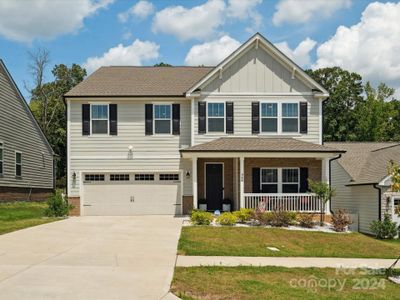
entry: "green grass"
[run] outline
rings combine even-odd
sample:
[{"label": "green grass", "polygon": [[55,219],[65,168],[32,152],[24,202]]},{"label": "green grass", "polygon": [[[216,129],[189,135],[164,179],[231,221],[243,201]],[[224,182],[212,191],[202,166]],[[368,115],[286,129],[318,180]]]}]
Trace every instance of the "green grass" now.
[{"label": "green grass", "polygon": [[[355,270],[350,274],[330,268],[294,268],[272,267],[191,267],[187,268],[176,267],[171,289],[174,294],[185,300],[200,299],[239,299],[243,300],[272,299],[370,299],[400,299],[400,287],[385,279],[384,275],[378,271],[373,274],[366,274],[365,270]],[[308,283],[317,283],[316,286],[308,285]],[[330,285],[325,284],[329,279]]]},{"label": "green grass", "polygon": [[[245,256],[318,257],[383,258],[396,258],[400,253],[400,240],[388,241],[383,241],[358,233],[338,234],[330,233],[299,231],[294,231],[276,228],[217,227],[199,226],[183,227],[178,247],[178,254],[183,255],[224,256]],[[268,246],[276,247],[281,250],[278,252],[273,252],[267,249]]]},{"label": "green grass", "polygon": [[47,206],[47,203],[26,202],[13,202],[11,203],[0,203],[0,234],[2,234],[29,227],[60,220],[60,218],[48,218],[44,216],[44,211]]}]

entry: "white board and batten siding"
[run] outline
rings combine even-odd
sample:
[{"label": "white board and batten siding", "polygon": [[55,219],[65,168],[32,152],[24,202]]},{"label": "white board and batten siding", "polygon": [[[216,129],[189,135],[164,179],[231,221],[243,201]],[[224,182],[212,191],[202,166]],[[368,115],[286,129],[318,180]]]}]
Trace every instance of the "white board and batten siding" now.
[{"label": "white board and batten siding", "polygon": [[378,220],[379,216],[379,208],[378,191],[371,185],[345,186],[350,183],[351,177],[337,161],[333,161],[331,168],[332,187],[336,190],[336,194],[332,200],[332,210],[334,211],[338,209],[345,209],[353,214],[356,214],[358,219],[353,221],[358,223],[358,231],[365,233],[372,233],[370,229],[371,222],[374,220]]},{"label": "white board and batten siding", "polygon": [[[53,189],[53,153],[29,109],[10,78],[0,61],[0,141],[3,145],[3,164],[4,172],[0,176],[0,187],[7,187],[38,188],[45,189]],[[15,152],[20,152],[22,155],[22,174],[21,178],[16,178],[15,173]]]},{"label": "white board and batten siding", "polygon": [[[69,111],[68,116],[69,138],[69,196],[80,196],[80,175],[85,173],[130,172],[179,172],[189,164],[185,164],[180,158],[179,149],[189,147],[191,138],[190,133],[190,101],[186,99],[150,100],[124,99],[105,99],[76,99],[68,101]],[[96,135],[86,136],[82,135],[82,104],[98,102],[118,104],[118,132],[117,136],[105,135]],[[181,120],[180,135],[145,135],[145,104],[162,102],[169,103],[179,103],[181,108]],[[75,181],[71,180],[71,175],[74,171],[77,177]],[[133,146],[133,152],[129,152],[129,146]],[[187,186],[184,190],[188,191]]]},{"label": "white board and batten siding", "polygon": [[[322,102],[312,96],[312,89],[300,80],[299,76],[295,75],[292,80],[292,71],[276,60],[274,56],[265,49],[260,47],[256,50],[254,47],[247,51],[231,64],[224,68],[221,75],[219,72],[208,82],[206,82],[202,88],[202,96],[199,98],[195,98],[194,109],[194,144],[200,144],[220,137],[222,135],[210,134],[198,134],[198,102],[201,101],[234,101],[234,133],[228,136],[239,136],[246,137],[250,136],[293,137],[305,141],[315,143],[321,143],[321,106]],[[251,125],[251,103],[254,101],[275,101],[280,103],[286,100],[295,101],[308,101],[308,134],[282,135],[253,135]]]}]

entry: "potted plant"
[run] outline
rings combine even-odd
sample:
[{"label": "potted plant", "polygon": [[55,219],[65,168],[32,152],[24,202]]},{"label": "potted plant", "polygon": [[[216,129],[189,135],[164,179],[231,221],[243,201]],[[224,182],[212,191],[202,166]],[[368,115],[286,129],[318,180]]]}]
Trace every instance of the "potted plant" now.
[{"label": "potted plant", "polygon": [[231,210],[231,200],[229,198],[225,198],[224,200],[223,198],[222,205],[222,211],[226,212],[230,212]]},{"label": "potted plant", "polygon": [[207,203],[206,199],[199,199],[198,202],[198,206],[199,210],[206,211],[207,211]]}]

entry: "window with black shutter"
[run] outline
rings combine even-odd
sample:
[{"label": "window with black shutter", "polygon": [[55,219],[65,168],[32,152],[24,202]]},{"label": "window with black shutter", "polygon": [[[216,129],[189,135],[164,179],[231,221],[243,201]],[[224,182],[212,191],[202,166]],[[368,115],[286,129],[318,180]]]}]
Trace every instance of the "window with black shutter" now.
[{"label": "window with black shutter", "polygon": [[257,134],[260,133],[260,128],[259,130],[260,125],[259,114],[260,110],[259,106],[259,102],[252,102],[252,132],[253,134]]},{"label": "window with black shutter", "polygon": [[110,131],[110,135],[117,135],[118,122],[117,117],[117,104],[110,104],[109,107],[110,122],[109,123]]},{"label": "window with black shutter", "polygon": [[173,130],[172,130],[173,135],[179,135],[180,133],[180,104],[173,104],[172,106],[173,114],[172,112],[173,118],[173,126],[172,124]]},{"label": "window with black shutter", "polygon": [[145,134],[148,135],[152,135],[153,133],[153,105],[151,104],[145,104]]},{"label": "window with black shutter", "polygon": [[206,132],[206,102],[198,102],[198,133],[201,134],[205,134]]},{"label": "window with black shutter", "polygon": [[300,133],[307,133],[308,131],[308,113],[307,102],[300,102]]},{"label": "window with black shutter", "polygon": [[226,102],[226,133],[229,134],[233,134],[234,132],[234,103],[232,102]]},{"label": "window with black shutter", "polygon": [[82,104],[82,135],[90,135],[90,104]]}]

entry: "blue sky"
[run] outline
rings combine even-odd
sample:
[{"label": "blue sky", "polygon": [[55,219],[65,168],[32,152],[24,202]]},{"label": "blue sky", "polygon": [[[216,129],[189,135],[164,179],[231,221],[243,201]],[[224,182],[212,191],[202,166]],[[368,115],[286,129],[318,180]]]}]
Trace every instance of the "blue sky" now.
[{"label": "blue sky", "polygon": [[[161,61],[176,65],[215,64],[254,34],[257,30],[303,67],[320,67],[336,65],[358,72],[367,80],[374,82],[384,81],[396,88],[400,88],[400,21],[400,3],[381,2],[362,0],[206,0],[183,1],[151,0],[146,1],[110,0],[64,0],[46,1],[3,0],[0,4],[0,54],[18,85],[25,95],[24,82],[30,82],[28,51],[34,51],[38,46],[50,50],[51,65],[77,63],[86,66],[90,72],[101,65],[151,65]],[[47,75],[48,80],[52,80],[49,68]]]}]

